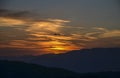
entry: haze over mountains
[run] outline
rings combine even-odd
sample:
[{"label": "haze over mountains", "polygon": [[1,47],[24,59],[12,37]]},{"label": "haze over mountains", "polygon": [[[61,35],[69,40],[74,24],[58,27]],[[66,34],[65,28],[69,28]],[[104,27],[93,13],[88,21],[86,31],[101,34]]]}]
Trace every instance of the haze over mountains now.
[{"label": "haze over mountains", "polygon": [[55,54],[51,54],[36,56],[26,56],[10,57],[1,57],[0,59],[5,60],[5,59],[10,60],[22,61],[31,63],[36,64],[37,64],[49,67],[54,67],[67,69],[72,71],[81,73],[94,72],[112,71],[120,71],[120,48],[95,48],[93,49],[88,49],[72,51],[64,54],[60,54],[56,55]]}]

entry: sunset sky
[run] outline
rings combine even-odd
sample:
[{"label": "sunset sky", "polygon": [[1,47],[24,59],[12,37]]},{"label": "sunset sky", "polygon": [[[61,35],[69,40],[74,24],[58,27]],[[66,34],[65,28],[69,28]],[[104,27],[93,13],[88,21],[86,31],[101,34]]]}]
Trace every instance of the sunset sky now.
[{"label": "sunset sky", "polygon": [[76,50],[92,48],[103,48],[120,47],[120,9],[119,0],[1,0],[0,7],[0,56],[6,56],[27,55],[35,55],[51,53],[59,54],[60,53],[64,53],[72,50]]}]

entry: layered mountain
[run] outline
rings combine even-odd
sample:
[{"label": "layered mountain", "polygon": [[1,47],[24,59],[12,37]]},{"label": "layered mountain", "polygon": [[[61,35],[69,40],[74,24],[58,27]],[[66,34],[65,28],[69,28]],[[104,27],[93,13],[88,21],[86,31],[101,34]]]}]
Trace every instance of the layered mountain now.
[{"label": "layered mountain", "polygon": [[1,57],[1,59],[14,60],[18,61],[22,61],[35,64],[41,65],[49,67],[53,67],[62,68],[76,72],[83,73],[91,72],[95,72],[112,71],[120,71],[120,48],[96,48],[92,49],[87,49],[72,51],[64,54],[60,54],[56,55],[55,54],[51,54],[36,56],[30,56],[14,57]]},{"label": "layered mountain", "polygon": [[104,72],[88,73],[83,73],[81,74],[69,71],[64,69],[56,68],[50,68],[39,65],[31,64],[22,62],[4,61],[0,61],[0,78],[120,78],[120,72]]}]

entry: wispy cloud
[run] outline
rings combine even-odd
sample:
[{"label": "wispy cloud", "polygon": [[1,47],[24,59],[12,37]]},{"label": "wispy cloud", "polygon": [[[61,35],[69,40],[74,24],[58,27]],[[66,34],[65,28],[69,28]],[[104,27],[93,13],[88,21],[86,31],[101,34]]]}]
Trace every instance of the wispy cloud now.
[{"label": "wispy cloud", "polygon": [[53,53],[57,53],[66,52],[71,50],[75,50],[84,48],[88,48],[105,47],[111,47],[120,46],[120,30],[118,29],[111,29],[99,27],[92,27],[88,29],[89,28],[78,26],[72,26],[65,24],[70,22],[70,20],[58,19],[49,18],[45,18],[35,17],[31,12],[25,11],[20,12],[5,10],[0,10],[0,37],[1,35],[0,42],[0,48],[6,48],[29,49],[39,52],[36,54],[44,54],[52,52]]},{"label": "wispy cloud", "polygon": [[108,30],[108,31],[100,35],[103,39],[104,38],[109,37],[107,38],[112,37],[120,37],[120,30]]}]

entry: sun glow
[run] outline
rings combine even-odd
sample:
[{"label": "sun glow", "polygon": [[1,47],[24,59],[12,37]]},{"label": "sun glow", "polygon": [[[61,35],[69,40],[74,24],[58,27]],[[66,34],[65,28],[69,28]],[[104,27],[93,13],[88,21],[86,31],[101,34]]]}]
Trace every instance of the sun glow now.
[{"label": "sun glow", "polygon": [[50,48],[49,47],[49,51],[54,53],[55,54],[65,53],[70,51],[79,49],[81,49],[77,47],[72,45],[67,46],[63,46],[57,45],[59,46],[54,46]]},{"label": "sun glow", "polygon": [[53,54],[59,54],[67,50],[65,47],[61,46],[55,46],[49,49],[51,50],[55,53]]},{"label": "sun glow", "polygon": [[54,50],[65,50],[65,48],[60,46],[56,46],[54,47],[49,49]]},{"label": "sun glow", "polygon": [[49,41],[47,42],[42,42],[41,44],[41,42],[37,44],[40,44],[41,46],[45,46],[44,51],[46,51],[50,53],[58,54],[63,53],[76,49],[77,49],[79,48],[74,45],[69,43],[58,41]]},{"label": "sun glow", "polygon": [[[65,53],[69,51],[79,49],[79,47],[74,44],[73,44],[72,40],[77,39],[77,38],[71,35],[66,35],[66,33],[63,33],[65,32],[61,30],[65,27],[66,27],[65,25],[67,24],[64,24],[71,21],[62,20],[58,19],[54,19],[38,20],[28,20],[13,18],[8,18],[0,17],[0,26],[9,26],[19,28],[17,27],[21,28],[20,31],[19,29],[20,33],[22,28],[23,29],[21,26],[25,26],[25,29],[23,30],[22,31],[24,31],[24,35],[26,32],[28,36],[29,35],[26,40],[23,37],[22,41],[20,38],[20,40],[16,40],[16,38],[9,42],[9,45],[2,45],[2,47],[16,48],[25,49],[30,49],[38,52],[41,52],[37,54],[41,54],[52,53],[56,54]],[[11,33],[15,35],[17,34]],[[18,33],[17,35],[19,35]],[[56,34],[57,33],[59,34]],[[45,53],[42,53],[43,52]]]}]

